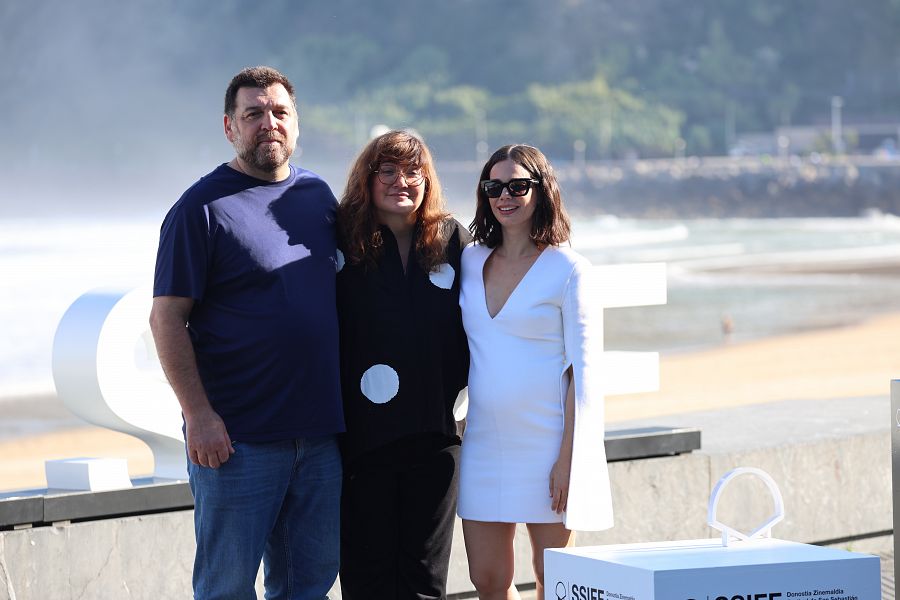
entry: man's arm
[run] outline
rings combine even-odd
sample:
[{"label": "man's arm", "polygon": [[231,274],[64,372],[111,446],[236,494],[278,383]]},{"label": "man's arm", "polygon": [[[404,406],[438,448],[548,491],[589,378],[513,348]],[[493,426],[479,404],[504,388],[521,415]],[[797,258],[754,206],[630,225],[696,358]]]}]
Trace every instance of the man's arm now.
[{"label": "man's arm", "polygon": [[150,324],[160,362],[181,406],[186,425],[186,442],[189,459],[196,464],[206,467],[216,468],[229,459],[234,450],[223,421],[211,406],[199,376],[194,352],[186,326],[194,301],[190,298],[171,296],[154,297],[150,318]]}]

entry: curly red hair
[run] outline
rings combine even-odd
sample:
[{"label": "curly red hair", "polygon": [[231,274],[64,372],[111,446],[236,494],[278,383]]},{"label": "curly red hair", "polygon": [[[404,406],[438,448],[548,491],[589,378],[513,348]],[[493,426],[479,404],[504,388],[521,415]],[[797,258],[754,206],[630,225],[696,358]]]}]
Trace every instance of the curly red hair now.
[{"label": "curly red hair", "polygon": [[445,251],[442,234],[444,225],[450,217],[445,208],[445,202],[430,151],[423,141],[411,133],[399,129],[374,138],[361,152],[351,168],[338,210],[338,221],[347,261],[352,264],[364,263],[373,266],[383,250],[383,242],[371,191],[372,179],[382,163],[389,162],[420,169],[425,175],[425,191],[423,201],[416,213],[416,226],[419,232],[416,240],[415,253],[417,262],[427,273],[444,261]]}]

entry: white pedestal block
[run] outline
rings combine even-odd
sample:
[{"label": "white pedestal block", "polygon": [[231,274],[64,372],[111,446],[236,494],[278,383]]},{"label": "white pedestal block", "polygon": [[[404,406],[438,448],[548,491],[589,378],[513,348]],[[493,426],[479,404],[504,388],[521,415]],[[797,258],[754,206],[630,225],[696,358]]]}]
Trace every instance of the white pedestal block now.
[{"label": "white pedestal block", "polygon": [[[758,468],[740,467],[727,472],[714,487],[708,506],[707,524],[723,533],[720,539],[659,542],[545,550],[545,599],[552,600],[876,600],[881,598],[880,557],[770,538],[771,528],[784,518],[784,503],[778,486],[769,475]],[[754,475],[766,484],[774,502],[775,512],[751,533],[744,533],[721,522],[717,516],[719,500],[728,484],[741,475]]]},{"label": "white pedestal block", "polygon": [[127,460],[122,458],[72,458],[68,459],[52,460],[45,461],[45,471],[48,488],[55,489],[93,491],[100,491],[133,487],[127,470]]},{"label": "white pedestal block", "polygon": [[545,554],[545,598],[552,600],[866,600],[876,600],[881,598],[880,559],[875,556],[769,538],[740,542],[724,547],[719,539],[617,545],[547,550]]}]

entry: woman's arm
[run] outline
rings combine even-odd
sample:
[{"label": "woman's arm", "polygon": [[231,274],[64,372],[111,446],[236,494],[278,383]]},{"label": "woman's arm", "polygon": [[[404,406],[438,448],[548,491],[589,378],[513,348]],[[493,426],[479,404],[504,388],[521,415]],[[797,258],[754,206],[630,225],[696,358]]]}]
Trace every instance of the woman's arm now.
[{"label": "woman's arm", "polygon": [[564,428],[558,458],[551,470],[549,485],[552,502],[551,507],[558,515],[566,510],[567,506],[569,482],[573,447],[575,410],[575,385],[572,366],[570,365],[566,372],[569,381],[564,408]]}]

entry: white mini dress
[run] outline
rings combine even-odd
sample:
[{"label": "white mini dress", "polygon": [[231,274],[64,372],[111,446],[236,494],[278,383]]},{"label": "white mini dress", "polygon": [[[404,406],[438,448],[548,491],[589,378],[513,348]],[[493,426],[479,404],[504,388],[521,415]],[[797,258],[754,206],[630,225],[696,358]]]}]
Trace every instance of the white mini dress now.
[{"label": "white mini dress", "polygon": [[[602,309],[591,301],[591,263],[569,248],[549,247],[542,252],[493,319],[487,309],[482,268],[493,249],[474,244],[463,251],[460,304],[471,356],[468,393],[469,402],[462,448],[458,513],[462,519],[493,522],[564,523],[569,530],[600,530],[612,527],[612,507],[605,453],[602,387]],[[548,476],[559,454],[564,422],[564,404],[569,384],[566,369],[573,365],[575,394],[575,429],[567,511],[560,516],[552,510]]]}]

